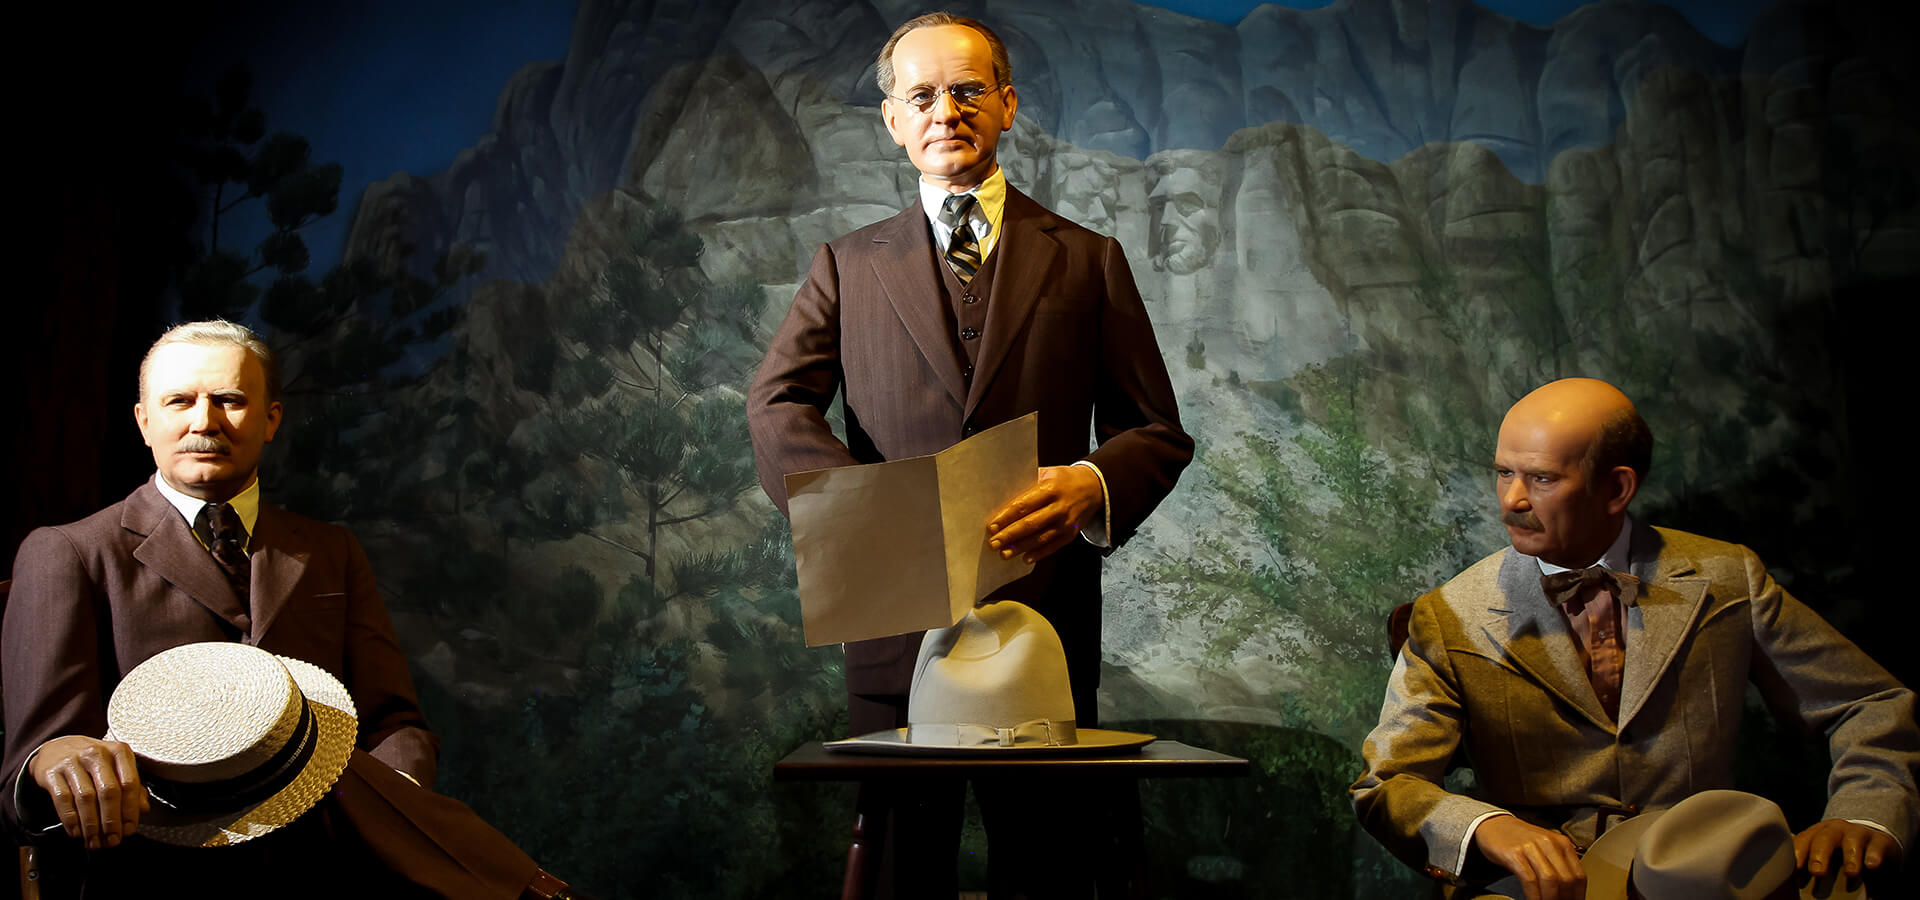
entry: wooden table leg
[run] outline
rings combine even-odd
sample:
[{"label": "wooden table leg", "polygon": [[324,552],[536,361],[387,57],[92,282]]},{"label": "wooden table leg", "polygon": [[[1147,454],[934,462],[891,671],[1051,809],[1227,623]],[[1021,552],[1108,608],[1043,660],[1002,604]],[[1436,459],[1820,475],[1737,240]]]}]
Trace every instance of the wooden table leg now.
[{"label": "wooden table leg", "polygon": [[870,819],[866,811],[857,811],[852,831],[852,839],[847,855],[846,870],[841,897],[845,900],[865,900],[868,875],[869,859],[872,849],[869,833]]}]

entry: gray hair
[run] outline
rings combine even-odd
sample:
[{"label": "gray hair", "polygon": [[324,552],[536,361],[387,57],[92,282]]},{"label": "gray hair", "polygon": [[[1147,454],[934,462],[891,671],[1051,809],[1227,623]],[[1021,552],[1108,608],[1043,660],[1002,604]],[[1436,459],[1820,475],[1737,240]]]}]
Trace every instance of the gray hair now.
[{"label": "gray hair", "polygon": [[240,324],[219,319],[185,323],[175,326],[161,335],[149,349],[140,364],[138,385],[140,401],[144,402],[147,396],[148,374],[155,354],[161,347],[172,344],[187,344],[204,347],[235,346],[245,349],[260,363],[266,384],[267,403],[279,401],[281,389],[279,369],[272,350],[251,330]]},{"label": "gray hair", "polygon": [[891,58],[899,41],[910,32],[924,28],[943,26],[957,26],[969,28],[982,35],[989,45],[996,87],[1010,85],[1012,81],[1010,59],[1005,45],[998,35],[983,23],[973,18],[957,16],[944,12],[932,12],[914,18],[901,25],[890,37],[882,48],[876,61],[875,70],[876,81],[883,94],[893,96],[895,74]]}]

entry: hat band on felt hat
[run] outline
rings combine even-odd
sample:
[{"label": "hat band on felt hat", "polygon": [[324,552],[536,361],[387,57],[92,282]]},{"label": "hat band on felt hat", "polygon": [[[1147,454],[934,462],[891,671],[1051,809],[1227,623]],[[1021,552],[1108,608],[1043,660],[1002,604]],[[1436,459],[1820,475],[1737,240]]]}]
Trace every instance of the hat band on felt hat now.
[{"label": "hat band on felt hat", "polygon": [[908,725],[908,741],[913,744],[962,747],[999,746],[1004,747],[1027,746],[1065,746],[1075,744],[1077,739],[1075,722],[1037,719],[1009,727],[964,723],[917,723]]}]

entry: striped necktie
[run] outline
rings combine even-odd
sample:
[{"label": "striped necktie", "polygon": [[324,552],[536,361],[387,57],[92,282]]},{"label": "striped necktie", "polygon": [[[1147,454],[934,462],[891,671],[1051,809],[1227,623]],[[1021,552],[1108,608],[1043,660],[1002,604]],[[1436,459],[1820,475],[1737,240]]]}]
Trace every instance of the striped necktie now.
[{"label": "striped necktie", "polygon": [[246,550],[248,534],[239,514],[227,503],[208,503],[202,508],[193,525],[194,532],[209,549],[244,608],[249,605],[250,574],[250,558]]},{"label": "striped necktie", "polygon": [[969,284],[982,263],[979,245],[973,232],[969,216],[977,201],[972,194],[949,195],[943,202],[941,220],[953,229],[945,255],[945,260],[963,285]]}]

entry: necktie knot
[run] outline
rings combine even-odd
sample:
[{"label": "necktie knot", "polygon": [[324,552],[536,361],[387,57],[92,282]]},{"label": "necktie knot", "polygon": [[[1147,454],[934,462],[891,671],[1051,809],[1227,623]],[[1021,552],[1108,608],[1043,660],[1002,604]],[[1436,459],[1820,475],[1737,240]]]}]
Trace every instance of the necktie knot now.
[{"label": "necktie knot", "polygon": [[1639,579],[1627,573],[1612,571],[1597,565],[1584,568],[1543,575],[1541,581],[1543,590],[1549,600],[1557,606],[1565,607],[1572,615],[1583,611],[1587,599],[1600,589],[1610,589],[1624,607],[1634,605],[1640,585]]},{"label": "necktie knot", "polygon": [[940,216],[941,222],[953,229],[944,258],[963,286],[968,285],[982,264],[981,249],[968,217],[975,206],[976,200],[972,194],[948,195],[943,202]]},{"label": "necktie knot", "polygon": [[968,218],[977,201],[972,193],[949,195],[943,202],[940,217],[943,224],[955,228],[968,223]]},{"label": "necktie knot", "polygon": [[228,503],[208,503],[203,507],[194,524],[194,530],[224,569],[247,564],[246,548],[248,533],[237,511]]}]

